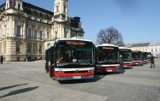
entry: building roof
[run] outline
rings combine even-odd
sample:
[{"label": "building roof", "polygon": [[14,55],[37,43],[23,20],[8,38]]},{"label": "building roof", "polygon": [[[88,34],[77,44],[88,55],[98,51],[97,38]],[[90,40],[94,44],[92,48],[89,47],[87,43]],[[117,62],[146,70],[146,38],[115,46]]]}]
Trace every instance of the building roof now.
[{"label": "building roof", "polygon": [[[30,3],[24,2],[23,3],[23,9],[25,13],[36,16],[39,16],[43,18],[51,19],[51,17],[52,17],[54,13],[48,10],[41,8]],[[0,4],[0,13],[4,11],[5,9],[5,4],[4,2],[1,6]],[[40,12],[37,12],[38,11]]]},{"label": "building roof", "polygon": [[[23,2],[23,8],[25,13],[36,16],[39,16],[43,18],[51,19],[51,17],[52,17],[54,13],[50,11],[36,6],[26,2]],[[37,12],[38,9],[39,12]],[[35,11],[34,12],[34,10],[35,10]],[[45,14],[44,15],[44,13],[45,13]],[[46,14],[47,14],[47,15],[46,16]]]},{"label": "building roof", "polygon": [[[42,8],[34,5],[30,3],[29,3],[23,1],[23,11],[29,15],[31,15],[42,18],[46,19],[51,20],[54,14],[53,12]],[[69,17],[69,20],[71,21],[69,21],[71,25],[71,27],[80,28],[80,30],[84,31],[83,30],[81,27],[82,26],[79,26],[80,21],[80,17]],[[0,4],[0,15],[5,9],[5,4],[4,2],[1,6]]]},{"label": "building roof", "polygon": [[23,7],[26,8],[34,9],[38,10],[42,12],[43,12],[47,13],[51,15],[55,14],[51,11],[41,8],[30,3],[24,2],[23,3]]},{"label": "building roof", "polygon": [[149,43],[138,43],[136,44],[132,44],[131,47],[137,47],[148,46],[151,44]]},{"label": "building roof", "polygon": [[160,45],[160,42],[153,42],[149,44],[151,45],[150,46]]},{"label": "building roof", "polygon": [[5,9],[5,4],[4,2],[1,6],[0,4],[0,13],[4,11]]}]

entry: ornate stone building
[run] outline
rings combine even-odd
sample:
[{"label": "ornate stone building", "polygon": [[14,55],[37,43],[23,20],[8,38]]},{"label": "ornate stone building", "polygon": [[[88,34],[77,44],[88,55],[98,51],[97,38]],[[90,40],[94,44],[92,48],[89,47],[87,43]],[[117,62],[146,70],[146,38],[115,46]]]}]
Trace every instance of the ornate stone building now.
[{"label": "ornate stone building", "polygon": [[4,56],[6,61],[11,61],[32,60],[43,59],[44,57],[44,53],[45,49],[50,43],[50,42],[54,41],[59,38],[81,37],[83,37],[84,31],[82,27],[81,26],[80,18],[78,17],[69,17],[68,14],[68,0],[54,0],[54,12],[52,12],[21,0],[6,0],[4,4],[0,5],[0,55]]}]

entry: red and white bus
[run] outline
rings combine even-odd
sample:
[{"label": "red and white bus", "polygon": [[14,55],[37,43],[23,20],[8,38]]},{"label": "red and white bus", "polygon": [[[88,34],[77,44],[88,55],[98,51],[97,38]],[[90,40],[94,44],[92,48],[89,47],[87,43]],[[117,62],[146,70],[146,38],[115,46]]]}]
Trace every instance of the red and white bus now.
[{"label": "red and white bus", "polygon": [[120,53],[122,56],[123,60],[123,64],[124,68],[132,68],[133,67],[132,64],[132,50],[130,48],[124,47],[119,47]]},{"label": "red and white bus", "polygon": [[119,53],[119,47],[115,45],[111,44],[100,44],[102,45],[97,45],[97,53],[96,66],[96,70],[97,74],[99,72],[120,72],[120,68]]},{"label": "red and white bus", "polygon": [[84,79],[89,79],[94,78],[95,66],[94,68],[95,60],[95,46],[92,41],[87,40],[85,39],[81,39],[73,38],[71,39],[60,39],[55,41],[54,44],[50,45],[45,52],[46,66],[46,72],[49,72],[50,76],[51,77],[52,77],[56,80],[60,81],[61,80],[65,80]]},{"label": "red and white bus", "polygon": [[143,62],[142,51],[136,50],[132,50],[132,63],[134,66],[137,65],[143,66]]},{"label": "red and white bus", "polygon": [[142,52],[143,60],[143,64],[147,64],[148,62],[148,56],[147,52],[143,51]]}]

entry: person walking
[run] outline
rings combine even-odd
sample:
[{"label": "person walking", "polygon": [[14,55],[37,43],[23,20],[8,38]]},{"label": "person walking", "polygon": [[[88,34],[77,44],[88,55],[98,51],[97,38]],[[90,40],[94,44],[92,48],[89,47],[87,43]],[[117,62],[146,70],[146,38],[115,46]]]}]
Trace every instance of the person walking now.
[{"label": "person walking", "polygon": [[155,69],[154,57],[152,54],[150,59],[151,61],[151,67],[149,68],[153,68],[154,67]]},{"label": "person walking", "polygon": [[124,73],[123,62],[123,57],[121,53],[120,58],[120,73]]},{"label": "person walking", "polygon": [[1,64],[3,64],[3,54],[2,56],[1,54],[0,59]]}]

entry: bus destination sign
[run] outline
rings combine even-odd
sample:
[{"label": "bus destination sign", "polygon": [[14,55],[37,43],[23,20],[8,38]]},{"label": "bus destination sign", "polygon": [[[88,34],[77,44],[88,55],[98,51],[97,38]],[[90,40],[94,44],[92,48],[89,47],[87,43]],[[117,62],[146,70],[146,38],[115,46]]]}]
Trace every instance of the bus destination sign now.
[{"label": "bus destination sign", "polygon": [[66,44],[69,45],[85,45],[86,43],[85,42],[77,41],[66,41]]},{"label": "bus destination sign", "polygon": [[111,50],[115,49],[113,48],[115,47],[102,47],[102,49]]}]

